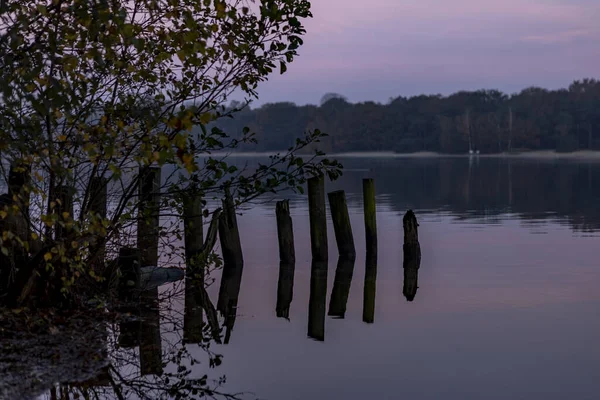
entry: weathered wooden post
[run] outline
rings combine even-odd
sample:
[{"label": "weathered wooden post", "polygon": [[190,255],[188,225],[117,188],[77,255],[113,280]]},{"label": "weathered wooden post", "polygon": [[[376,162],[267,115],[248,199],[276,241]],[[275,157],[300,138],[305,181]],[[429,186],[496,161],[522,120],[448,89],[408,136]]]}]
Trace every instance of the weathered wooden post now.
[{"label": "weathered wooden post", "polygon": [[121,275],[119,282],[119,296],[123,299],[131,299],[131,292],[138,288],[141,274],[140,267],[141,269],[141,253],[139,249],[135,248],[121,248],[119,252],[118,264]]},{"label": "weathered wooden post", "polygon": [[307,185],[308,187],[309,211],[312,260],[316,261],[327,262],[328,258],[327,230],[325,198],[324,179],[323,175],[308,179]]},{"label": "weathered wooden post", "polygon": [[284,318],[289,320],[289,312],[291,303],[293,299],[293,292],[295,268],[293,264],[287,264],[283,262],[280,262],[279,272],[277,293],[276,314],[278,318]]},{"label": "weathered wooden post", "polygon": [[355,258],[347,258],[339,257],[334,280],[334,284],[330,299],[328,315],[332,317],[335,317],[343,319],[345,316],[346,308],[352,281],[355,261]]},{"label": "weathered wooden post", "polygon": [[364,215],[366,246],[367,254],[377,255],[377,231],[376,210],[375,187],[373,179],[363,179],[363,193]]},{"label": "weathered wooden post", "polygon": [[219,238],[222,250],[224,263],[217,305],[217,309],[225,318],[226,332],[225,343],[228,343],[235,320],[244,264],[243,256],[236,214],[233,199],[227,189],[225,199],[223,202],[223,212],[221,215],[219,223]]},{"label": "weathered wooden post", "polygon": [[374,321],[376,290],[377,268],[377,255],[375,251],[375,254],[371,253],[367,253],[364,285],[363,294],[363,322],[368,323],[373,323]]},{"label": "weathered wooden post", "polygon": [[158,266],[159,221],[160,213],[160,201],[161,171],[160,167],[152,167],[148,168],[141,173],[139,184],[139,194],[140,198],[139,205],[139,215],[137,231],[137,238],[138,248],[142,251],[141,256],[141,260],[142,266]]},{"label": "weathered wooden post", "polygon": [[156,286],[154,289],[142,292],[140,297],[141,305],[140,312],[141,324],[139,333],[140,337],[139,343],[140,371],[141,375],[162,375],[163,371],[162,356],[162,348],[160,328],[160,318],[158,292],[158,288]]},{"label": "weathered wooden post", "polygon": [[335,191],[328,194],[329,201],[335,236],[340,258],[350,259],[354,260],[356,256],[354,241],[346,199],[345,192],[343,191]]},{"label": "weathered wooden post", "polygon": [[308,337],[321,341],[325,341],[325,320],[326,308],[327,286],[327,273],[328,267],[327,262],[313,260],[311,266],[310,295],[309,299],[308,332]]},{"label": "weathered wooden post", "polygon": [[421,257],[421,251],[418,236],[418,223],[415,215],[413,211],[409,210],[405,215],[403,219],[404,235],[404,243],[403,247],[404,257],[403,262],[404,274],[403,293],[408,301],[414,301],[418,287],[418,271],[420,267]]},{"label": "weathered wooden post", "polygon": [[279,248],[280,262],[289,265],[293,265],[295,262],[295,255],[294,240],[292,218],[291,220],[289,205],[289,200],[285,200],[276,202],[276,214],[278,238]]}]

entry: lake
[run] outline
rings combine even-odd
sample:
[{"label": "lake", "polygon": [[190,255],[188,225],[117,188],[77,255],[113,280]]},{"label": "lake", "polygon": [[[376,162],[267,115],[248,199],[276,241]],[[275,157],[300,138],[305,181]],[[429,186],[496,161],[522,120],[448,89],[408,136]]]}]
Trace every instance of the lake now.
[{"label": "lake", "polygon": [[[244,256],[244,266],[234,318],[228,319],[228,344],[210,344],[210,350],[223,356],[221,366],[208,369],[206,351],[191,343],[185,348],[204,363],[188,365],[192,376],[227,377],[218,390],[227,393],[243,393],[242,397],[278,400],[361,399],[527,399],[532,400],[597,399],[600,394],[600,264],[600,162],[580,160],[568,161],[547,159],[441,157],[435,158],[343,158],[346,171],[339,181],[326,183],[327,191],[346,190],[357,253],[356,262],[339,273],[344,318],[327,317],[337,266],[337,250],[331,221],[329,228],[329,261],[327,273],[318,284],[326,286],[326,310],[320,310],[319,318],[324,318],[323,340],[310,339],[308,326],[311,273],[309,222],[306,196],[290,195],[290,207],[294,226],[296,261],[289,320],[276,317],[279,270],[279,260],[274,203],[267,197],[243,208],[238,219]],[[154,367],[142,359],[149,379],[168,352],[179,352],[185,296],[171,297],[141,330],[137,344],[162,338],[154,350]],[[365,239],[362,206],[362,178],[375,178],[379,243],[373,323],[363,323],[365,272]],[[422,255],[416,296],[410,302],[403,294],[403,217],[408,208],[416,211]],[[125,325],[107,327],[108,335],[122,336],[108,345],[118,347],[109,358],[115,370],[135,381],[139,376],[139,350],[122,342]],[[118,398],[107,382],[87,385],[100,398]],[[220,273],[207,291],[214,304],[218,302]],[[157,397],[150,391],[126,392],[123,398]],[[166,285],[153,296],[165,295],[179,285]],[[40,396],[44,399],[59,398],[55,391]],[[175,365],[166,365],[163,371],[176,371]]]}]

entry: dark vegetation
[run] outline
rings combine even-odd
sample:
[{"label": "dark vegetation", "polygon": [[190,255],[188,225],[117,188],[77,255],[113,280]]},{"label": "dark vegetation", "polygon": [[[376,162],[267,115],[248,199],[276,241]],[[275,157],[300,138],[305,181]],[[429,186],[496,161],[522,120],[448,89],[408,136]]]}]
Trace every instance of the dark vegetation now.
[{"label": "dark vegetation", "polygon": [[568,89],[550,90],[534,87],[528,88],[516,94],[508,95],[497,90],[463,91],[448,96],[424,95],[409,98],[398,97],[385,104],[370,102],[351,104],[342,95],[326,94],[319,105],[298,106],[289,102],[269,104],[254,109],[247,107],[232,119],[219,121],[219,126],[228,131],[241,131],[241,127],[248,126],[257,133],[258,147],[240,146],[240,150],[273,151],[288,148],[294,141],[298,133],[316,126],[330,135],[322,140],[318,148],[330,152],[382,151],[410,152],[429,151],[448,153],[466,153],[469,149],[492,153],[526,150],[554,150],[562,152],[600,149],[600,81],[588,79],[573,82]]}]

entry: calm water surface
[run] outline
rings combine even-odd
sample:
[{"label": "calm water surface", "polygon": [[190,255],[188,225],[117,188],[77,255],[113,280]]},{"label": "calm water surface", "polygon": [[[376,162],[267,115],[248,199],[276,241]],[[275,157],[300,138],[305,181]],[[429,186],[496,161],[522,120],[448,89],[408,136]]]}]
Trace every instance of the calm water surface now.
[{"label": "calm water surface", "polygon": [[[347,171],[339,182],[327,183],[327,190],[346,189],[358,256],[354,266],[344,319],[325,316],[324,342],[307,337],[311,263],[307,200],[303,195],[290,197],[297,257],[289,321],[276,316],[279,263],[274,204],[261,201],[242,211],[239,222],[245,261],[235,322],[228,344],[210,347],[224,356],[221,367],[209,371],[205,364],[193,367],[194,374],[226,375],[223,392],[245,392],[266,400],[345,399],[351,400],[408,398],[428,400],[501,399],[597,399],[600,395],[600,267],[600,163],[543,160],[443,158],[439,159],[343,159]],[[374,323],[363,323],[363,300],[365,261],[361,184],[365,177],[374,177],[377,191],[379,247]],[[411,207],[419,219],[422,256],[417,295],[411,303],[403,295],[403,241],[402,216]],[[337,251],[331,224],[326,304],[328,309],[337,266]],[[166,350],[174,333],[163,324],[162,352]],[[213,303],[217,303],[220,275],[215,275],[216,283],[208,289]],[[191,345],[190,352],[203,352]]]}]

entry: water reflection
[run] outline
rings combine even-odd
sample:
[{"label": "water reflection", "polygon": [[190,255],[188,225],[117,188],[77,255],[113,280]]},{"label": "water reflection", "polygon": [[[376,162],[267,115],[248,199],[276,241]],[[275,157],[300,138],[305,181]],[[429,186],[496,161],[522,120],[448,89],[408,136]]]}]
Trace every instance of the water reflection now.
[{"label": "water reflection", "polygon": [[344,319],[346,312],[347,304],[353,276],[355,260],[354,258],[339,257],[334,280],[334,283],[330,299],[328,315],[334,317]]},{"label": "water reflection", "polygon": [[377,284],[376,280],[377,278],[377,254],[367,253],[365,265],[365,273],[363,295],[363,322],[371,324],[374,323],[376,290]]},{"label": "water reflection", "polygon": [[290,308],[293,298],[293,289],[294,281],[295,265],[283,262],[280,262],[277,292],[276,314],[278,318],[284,318],[288,320],[290,319]]},{"label": "water reflection", "polygon": [[325,319],[326,309],[327,287],[327,281],[328,267],[327,262],[313,260],[311,266],[310,289],[308,321],[308,337],[320,341],[325,341]]}]

